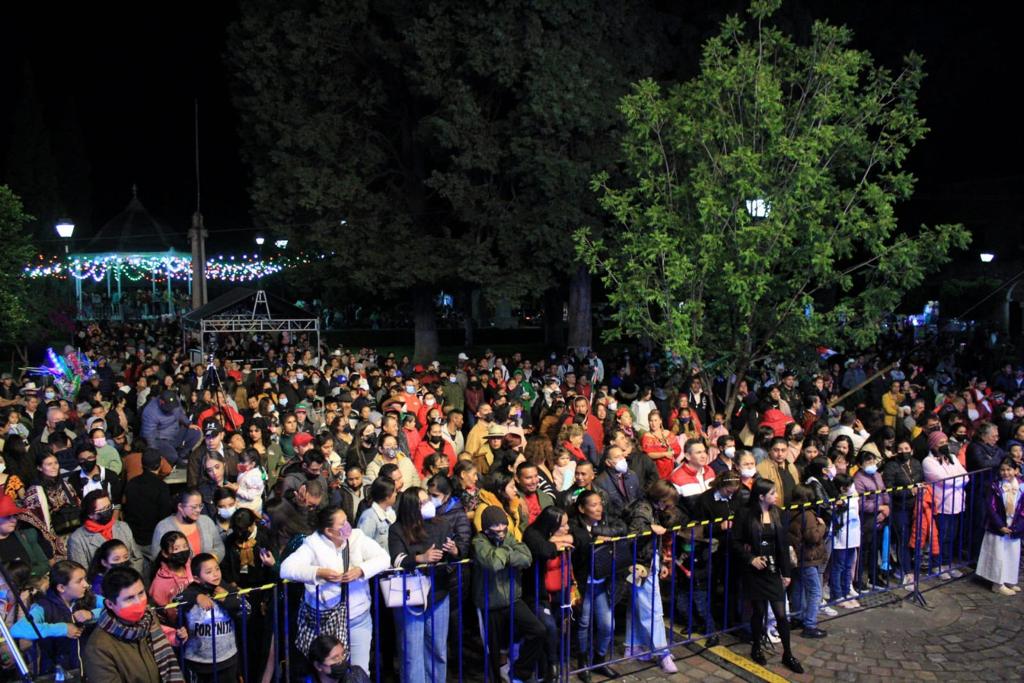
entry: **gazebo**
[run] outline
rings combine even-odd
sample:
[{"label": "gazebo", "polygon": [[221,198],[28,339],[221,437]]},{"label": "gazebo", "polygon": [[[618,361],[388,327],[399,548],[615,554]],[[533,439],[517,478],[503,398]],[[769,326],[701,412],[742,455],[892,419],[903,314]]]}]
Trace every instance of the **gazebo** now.
[{"label": "gazebo", "polygon": [[190,255],[186,247],[185,235],[168,229],[150,215],[139,199],[133,185],[133,197],[124,210],[111,219],[83,246],[67,256],[67,269],[75,283],[77,310],[80,317],[125,319],[131,317],[153,317],[175,314],[176,308],[173,280],[181,282],[180,293],[191,290]]},{"label": "gazebo", "polygon": [[189,337],[197,337],[199,358],[193,357],[193,362],[204,363],[208,352],[216,349],[219,333],[274,334],[286,334],[312,333],[316,335],[316,349],[320,349],[320,322],[318,316],[276,297],[267,295],[265,291],[239,287],[231,290],[200,307],[182,316],[183,351],[189,352]]}]

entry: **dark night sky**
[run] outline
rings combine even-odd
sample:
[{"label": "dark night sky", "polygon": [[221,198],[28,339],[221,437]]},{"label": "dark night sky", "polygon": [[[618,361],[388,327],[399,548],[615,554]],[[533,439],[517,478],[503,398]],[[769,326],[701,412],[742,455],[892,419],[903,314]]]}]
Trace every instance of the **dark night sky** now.
[{"label": "dark night sky", "polygon": [[[96,227],[125,207],[134,182],[146,207],[167,225],[183,231],[195,206],[192,125],[193,99],[199,97],[204,214],[212,233],[228,236],[227,230],[251,225],[244,168],[239,157],[235,115],[231,107],[223,56],[225,28],[236,12],[233,1],[126,4],[120,11],[42,6],[16,17],[6,8],[0,27],[0,157],[10,142],[10,114],[20,88],[24,64],[31,68],[37,92],[48,116],[73,98],[92,170],[92,216],[75,218],[83,227]],[[932,0],[885,1],[787,0],[781,17],[807,27],[811,15],[850,25],[856,33],[856,46],[869,49],[881,63],[897,66],[901,55],[912,49],[924,54],[929,75],[922,89],[921,108],[933,131],[911,156],[908,167],[920,177],[918,198],[900,211],[909,222],[955,220],[974,223],[979,204],[962,200],[967,193],[950,192],[949,184],[1018,175],[1020,159],[1019,107],[1011,105],[1019,70],[1019,12],[1007,15],[1006,5]],[[746,3],[700,0],[686,3],[668,2],[663,4],[693,22],[704,38],[715,30],[720,15]],[[1006,225],[1018,236],[1022,228],[1018,211],[1015,225]],[[1007,195],[1004,189],[991,191],[994,199]],[[978,216],[977,227],[994,223]]]}]

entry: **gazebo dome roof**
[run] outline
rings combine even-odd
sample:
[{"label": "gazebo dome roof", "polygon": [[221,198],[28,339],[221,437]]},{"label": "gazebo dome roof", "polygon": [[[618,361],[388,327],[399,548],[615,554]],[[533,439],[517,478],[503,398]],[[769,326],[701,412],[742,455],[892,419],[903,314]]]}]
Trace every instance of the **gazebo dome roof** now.
[{"label": "gazebo dome roof", "polygon": [[101,227],[85,246],[76,250],[80,253],[143,253],[164,252],[170,250],[188,251],[185,235],[165,227],[150,215],[138,198],[133,185],[133,196],[126,208]]}]

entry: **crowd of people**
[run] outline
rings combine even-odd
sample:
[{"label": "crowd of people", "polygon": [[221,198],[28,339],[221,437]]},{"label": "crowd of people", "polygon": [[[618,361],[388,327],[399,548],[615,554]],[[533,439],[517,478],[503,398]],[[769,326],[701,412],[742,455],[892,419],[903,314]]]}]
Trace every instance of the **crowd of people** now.
[{"label": "crowd of people", "polygon": [[[553,680],[571,665],[583,681],[619,675],[612,660],[641,656],[674,673],[670,623],[689,623],[713,645],[724,622],[745,623],[753,660],[766,663],[765,639],[783,644],[783,664],[801,673],[789,636],[823,638],[819,614],[859,607],[858,594],[894,586],[913,588],[923,572],[953,579],[968,565],[1000,595],[1016,595],[1024,510],[1020,488],[1024,438],[1024,369],[1008,365],[991,376],[971,374],[956,351],[935,346],[892,364],[884,351],[794,370],[781,365],[760,367],[746,377],[720,377],[643,351],[603,360],[591,349],[540,357],[458,354],[454,362],[421,364],[376,351],[315,348],[305,336],[222,335],[209,362],[191,363],[180,349],[180,330],[170,322],[82,326],[74,343],[92,362],[95,374],[70,397],[38,375],[2,375],[0,400],[6,427],[0,435],[0,608],[15,642],[3,644],[3,675],[14,681],[13,646],[38,674],[81,670],[88,681],[270,681],[285,660],[294,681],[364,681],[381,675],[411,682],[447,680],[458,643],[484,642],[493,680]],[[285,614],[268,585],[276,584],[293,597]],[[615,623],[625,624],[625,640],[617,640]]]}]

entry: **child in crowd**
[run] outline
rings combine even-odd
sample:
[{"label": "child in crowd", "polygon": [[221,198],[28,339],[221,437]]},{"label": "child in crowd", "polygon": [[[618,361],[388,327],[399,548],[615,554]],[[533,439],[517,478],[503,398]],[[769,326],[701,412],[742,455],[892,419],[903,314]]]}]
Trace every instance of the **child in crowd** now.
[{"label": "child in crowd", "polygon": [[47,674],[55,672],[58,666],[69,672],[81,668],[78,639],[84,634],[84,625],[99,616],[101,608],[95,606],[95,600],[89,591],[86,569],[76,562],[61,559],[52,566],[50,572],[49,588],[43,593],[37,595],[29,611],[36,628],[32,626],[26,618],[19,619],[10,630],[13,637],[28,640],[37,640],[37,629],[44,640],[36,643],[39,664],[38,673]]},{"label": "child in crowd", "polygon": [[262,503],[265,487],[265,474],[260,465],[260,455],[255,449],[246,449],[238,456],[238,476],[236,480],[237,487],[236,492],[236,501],[238,506],[251,510],[259,517],[262,513]]},{"label": "child in crowd", "polygon": [[97,550],[93,557],[88,570],[88,576],[92,592],[96,595],[101,595],[102,580],[107,571],[115,567],[122,566],[131,567],[130,552],[126,544],[117,539],[112,539],[103,543]]},{"label": "child in crowd", "polygon": [[191,560],[190,567],[194,580],[175,600],[182,603],[188,636],[185,646],[185,659],[194,680],[200,683],[216,680],[223,681],[236,681],[238,676],[238,648],[236,640],[234,620],[243,609],[248,615],[248,604],[235,593],[229,593],[227,588],[221,584],[222,574],[216,557],[207,553],[200,553]]},{"label": "child in crowd", "polygon": [[837,473],[833,481],[841,497],[836,503],[836,510],[834,518],[832,564],[830,576],[830,596],[832,600],[846,599],[838,605],[849,610],[861,607],[852,586],[852,575],[855,558],[861,542],[861,529],[856,489],[851,476]]},{"label": "child in crowd", "polygon": [[555,454],[554,467],[552,468],[553,484],[557,491],[561,492],[570,489],[574,484],[576,464],[569,451],[563,448],[558,448]]},{"label": "child in crowd", "polygon": [[[169,603],[187,586],[192,583],[193,578],[189,565],[191,550],[186,536],[178,531],[169,531],[162,536],[160,542],[160,552],[155,561],[155,571],[148,591],[154,606],[161,607]],[[177,636],[177,613],[175,609],[158,610],[164,634],[172,645],[178,645]]]},{"label": "child in crowd", "polygon": [[986,526],[976,571],[977,575],[992,582],[992,591],[1002,595],[1011,596],[1022,590],[1017,584],[1021,552],[1021,538],[1024,533],[1024,499],[1021,489],[1020,469],[1011,457],[1006,457],[999,466],[999,478],[991,484],[986,507]]}]

